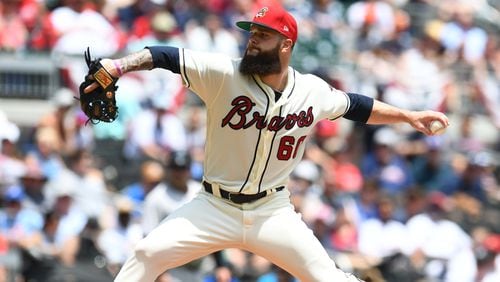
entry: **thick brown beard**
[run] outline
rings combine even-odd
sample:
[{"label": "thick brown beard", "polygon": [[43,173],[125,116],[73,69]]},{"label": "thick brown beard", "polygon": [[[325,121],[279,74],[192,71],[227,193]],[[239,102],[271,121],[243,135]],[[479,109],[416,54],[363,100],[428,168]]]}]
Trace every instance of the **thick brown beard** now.
[{"label": "thick brown beard", "polygon": [[279,43],[276,47],[268,51],[262,51],[255,55],[248,55],[247,50],[241,61],[239,68],[240,73],[246,75],[262,75],[277,74],[281,72],[281,65],[279,55],[280,46]]}]

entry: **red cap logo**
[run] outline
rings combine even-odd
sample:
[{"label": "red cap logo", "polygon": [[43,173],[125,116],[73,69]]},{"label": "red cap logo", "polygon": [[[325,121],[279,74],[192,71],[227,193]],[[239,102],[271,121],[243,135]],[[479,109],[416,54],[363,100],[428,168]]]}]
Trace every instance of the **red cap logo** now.
[{"label": "red cap logo", "polygon": [[295,43],[297,39],[297,24],[293,16],[289,13],[282,7],[278,4],[274,4],[261,8],[254,17],[252,21],[240,21],[235,24],[240,28],[249,31],[252,24],[254,24],[269,28],[274,30],[280,33],[286,37],[290,39]]},{"label": "red cap logo", "polygon": [[266,13],[269,9],[266,7],[262,7],[264,8],[261,8],[259,12],[254,16],[257,18],[264,17]]}]

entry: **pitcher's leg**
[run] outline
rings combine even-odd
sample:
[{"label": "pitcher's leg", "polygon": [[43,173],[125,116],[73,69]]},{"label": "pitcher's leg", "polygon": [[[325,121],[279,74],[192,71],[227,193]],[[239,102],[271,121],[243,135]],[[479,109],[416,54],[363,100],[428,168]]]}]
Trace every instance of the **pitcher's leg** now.
[{"label": "pitcher's leg", "polygon": [[[164,271],[187,263],[202,256],[207,255],[211,252],[210,246],[214,244],[207,242],[203,242],[197,238],[199,233],[187,220],[176,218],[177,219],[167,220],[149,234],[137,244],[134,255],[127,260],[116,277],[115,281],[153,281]],[[183,238],[184,234],[188,236]]]},{"label": "pitcher's leg", "polygon": [[227,213],[222,211],[223,209],[206,201],[205,197],[199,195],[193,201],[177,210],[136,245],[135,255],[128,259],[116,277],[114,281],[147,282],[152,282],[162,273],[167,270],[184,264],[230,245],[233,237],[232,230],[242,230],[234,225],[236,221],[227,218]]},{"label": "pitcher's leg", "polygon": [[312,232],[301,219],[299,215],[291,208],[285,208],[269,217],[256,217],[254,228],[251,229],[252,234],[247,234],[247,245],[250,251],[262,256],[289,272],[303,282],[334,282],[357,281],[355,280],[348,280],[345,273],[338,269],[335,264],[319,241]]}]

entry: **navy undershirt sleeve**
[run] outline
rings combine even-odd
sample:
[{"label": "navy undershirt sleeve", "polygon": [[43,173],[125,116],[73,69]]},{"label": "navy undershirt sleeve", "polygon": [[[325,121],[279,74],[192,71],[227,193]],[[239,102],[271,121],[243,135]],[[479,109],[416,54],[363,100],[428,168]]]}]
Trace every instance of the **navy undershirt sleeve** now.
[{"label": "navy undershirt sleeve", "polygon": [[367,122],[369,118],[372,111],[374,100],[371,98],[363,95],[352,93],[347,93],[350,100],[350,104],[349,108],[344,116],[344,118],[355,121],[365,123]]},{"label": "navy undershirt sleeve", "polygon": [[149,49],[152,55],[154,68],[162,68],[167,69],[175,73],[180,74],[180,64],[179,49],[175,47],[167,46],[148,46],[147,49]]}]

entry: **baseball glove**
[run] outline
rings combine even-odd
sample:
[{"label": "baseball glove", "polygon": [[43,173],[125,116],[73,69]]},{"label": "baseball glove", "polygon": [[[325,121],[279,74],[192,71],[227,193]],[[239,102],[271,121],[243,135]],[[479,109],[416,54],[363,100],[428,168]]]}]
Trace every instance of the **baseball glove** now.
[{"label": "baseball glove", "polygon": [[[85,53],[84,52],[86,63],[89,69],[84,81],[80,85],[79,89],[80,97],[80,105],[82,110],[88,118],[87,123],[91,122],[95,124],[101,121],[108,122],[112,122],[116,119],[118,112],[118,108],[116,105],[115,94],[118,87],[116,85],[118,78],[113,77],[103,66],[100,62],[100,58],[92,60],[89,49],[88,47]],[[98,87],[88,93],[84,93],[85,88],[95,82],[98,82]]]}]

